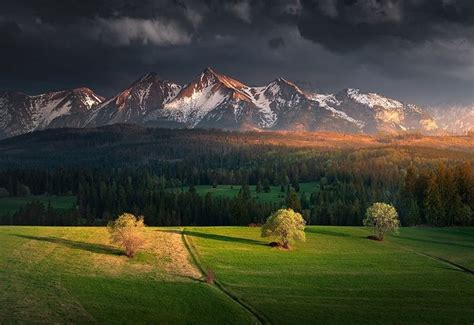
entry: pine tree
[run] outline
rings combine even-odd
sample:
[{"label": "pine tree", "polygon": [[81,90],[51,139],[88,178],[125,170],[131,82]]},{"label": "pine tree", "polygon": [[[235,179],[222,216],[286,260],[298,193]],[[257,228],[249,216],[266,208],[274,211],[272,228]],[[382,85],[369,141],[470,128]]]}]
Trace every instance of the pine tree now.
[{"label": "pine tree", "polygon": [[287,208],[290,208],[297,212],[301,212],[302,210],[302,208],[300,200],[298,197],[297,193],[293,190],[290,190],[287,195],[286,202]]},{"label": "pine tree", "polygon": [[424,210],[425,214],[426,222],[432,225],[438,226],[442,225],[441,218],[441,214],[443,210],[442,198],[439,190],[437,181],[435,176],[433,174],[428,182],[428,186],[426,192],[424,204]]}]

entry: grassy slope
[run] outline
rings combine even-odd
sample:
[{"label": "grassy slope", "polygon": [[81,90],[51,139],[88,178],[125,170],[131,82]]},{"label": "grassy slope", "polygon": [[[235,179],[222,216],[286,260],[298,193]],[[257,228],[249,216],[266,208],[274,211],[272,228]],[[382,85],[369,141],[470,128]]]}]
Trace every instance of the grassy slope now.
[{"label": "grassy slope", "polygon": [[441,258],[468,268],[474,271],[474,228],[403,228],[399,236],[392,236],[391,242],[406,248],[432,256]]},{"label": "grassy slope", "polygon": [[214,270],[217,279],[238,296],[276,323],[456,323],[472,323],[474,316],[474,276],[417,252],[426,253],[454,261],[465,266],[472,266],[474,251],[474,229],[402,229],[399,237],[392,237],[383,242],[375,242],[364,238],[369,234],[366,229],[351,227],[307,227],[307,242],[298,244],[292,251],[284,251],[266,246],[259,236],[259,229],[251,228],[226,227],[222,228],[188,228],[189,237],[194,243],[203,263]]},{"label": "grassy slope", "polygon": [[[204,195],[209,192],[214,196],[231,197],[235,197],[239,192],[241,185],[218,185],[215,189],[210,185],[199,185],[195,186],[197,193],[201,195]],[[274,202],[272,203],[284,202],[286,194],[286,190],[282,194],[280,186],[271,186],[271,191],[268,193],[263,192],[259,193],[256,192],[256,186],[251,184],[250,190],[253,197],[262,202]],[[308,182],[306,183],[300,183],[300,188],[299,195],[305,193],[308,197],[317,190],[319,186],[317,182]],[[181,191],[181,188],[173,190],[177,191]],[[189,188],[184,188],[185,192]]]},{"label": "grassy slope", "polygon": [[132,260],[127,259],[116,249],[108,245],[108,235],[105,228],[29,227],[0,227],[0,323],[34,322],[60,323],[69,322],[138,323],[222,323],[232,321],[240,324],[249,322],[249,314],[216,289],[196,280],[191,279],[183,269],[186,260],[177,260],[172,248],[166,255],[162,253],[163,247],[168,247],[171,237],[153,227],[148,230],[149,248]]},{"label": "grassy slope", "polygon": [[9,197],[0,199],[0,214],[3,215],[7,214],[11,214],[15,212],[28,203],[36,200],[41,202],[46,205],[50,202],[53,208],[60,209],[69,209],[73,207],[76,201],[76,196],[30,196],[28,197]]}]

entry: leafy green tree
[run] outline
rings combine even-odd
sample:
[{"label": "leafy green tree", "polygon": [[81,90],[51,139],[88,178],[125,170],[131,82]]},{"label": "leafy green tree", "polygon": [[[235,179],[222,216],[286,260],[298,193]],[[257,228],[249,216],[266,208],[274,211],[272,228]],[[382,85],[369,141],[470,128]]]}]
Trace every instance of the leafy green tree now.
[{"label": "leafy green tree", "polygon": [[125,249],[125,255],[131,258],[136,254],[139,249],[143,247],[145,243],[144,234],[145,225],[143,216],[136,218],[133,214],[129,213],[123,213],[115,220],[109,222],[108,227],[112,242],[119,245]]},{"label": "leafy green tree", "polygon": [[301,214],[291,209],[280,209],[271,215],[263,226],[261,232],[261,237],[275,237],[280,245],[285,249],[289,249],[291,244],[296,240],[305,241],[305,236],[304,229],[306,223]]},{"label": "leafy green tree", "polygon": [[386,234],[392,232],[397,232],[400,224],[397,211],[392,205],[378,202],[369,207],[366,212],[366,217],[363,221],[364,226],[368,227],[372,227],[376,236],[378,240],[383,240]]}]

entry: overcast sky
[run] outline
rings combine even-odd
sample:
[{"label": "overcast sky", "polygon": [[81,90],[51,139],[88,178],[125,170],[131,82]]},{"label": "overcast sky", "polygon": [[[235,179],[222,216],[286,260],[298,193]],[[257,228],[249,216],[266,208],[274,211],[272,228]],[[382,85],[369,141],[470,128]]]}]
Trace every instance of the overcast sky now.
[{"label": "overcast sky", "polygon": [[154,71],[164,78],[185,84],[208,65],[249,85],[263,85],[280,76],[312,89],[330,93],[350,86],[381,93],[406,101],[424,105],[448,102],[463,103],[474,102],[474,0],[468,0],[246,0],[224,1],[152,0],[129,1],[119,0],[0,0],[0,89],[22,91],[32,94],[55,90],[86,86],[105,96],[111,96],[145,73]]}]

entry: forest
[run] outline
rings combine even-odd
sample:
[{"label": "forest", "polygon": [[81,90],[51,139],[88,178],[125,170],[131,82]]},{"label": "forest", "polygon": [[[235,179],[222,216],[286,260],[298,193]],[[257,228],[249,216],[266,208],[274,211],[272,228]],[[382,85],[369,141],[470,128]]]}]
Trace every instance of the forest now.
[{"label": "forest", "polygon": [[[366,208],[375,202],[389,202],[397,208],[402,225],[466,226],[474,224],[474,155],[469,148],[463,150],[405,144],[394,144],[385,137],[372,145],[315,147],[310,145],[295,145],[298,135],[264,134],[257,143],[251,133],[193,130],[165,130],[128,127],[124,129],[101,129],[89,131],[52,130],[24,136],[3,142],[3,153],[0,159],[0,196],[57,195],[76,195],[76,205],[67,211],[55,209],[41,202],[31,202],[15,213],[0,216],[0,224],[37,225],[103,225],[123,211],[144,215],[147,225],[245,225],[262,223],[270,213],[284,205],[301,212],[309,225],[361,225]],[[261,202],[250,196],[249,185],[256,185],[260,191],[267,191],[270,186],[281,187],[282,202]],[[210,193],[198,194],[194,187],[203,184],[215,187],[228,184],[241,189],[235,197],[214,196]],[[319,185],[310,193],[301,193],[300,183],[315,182]],[[15,146],[16,150],[8,150],[9,145]],[[49,155],[54,147],[54,159]],[[73,157],[71,147],[78,156]]]}]

